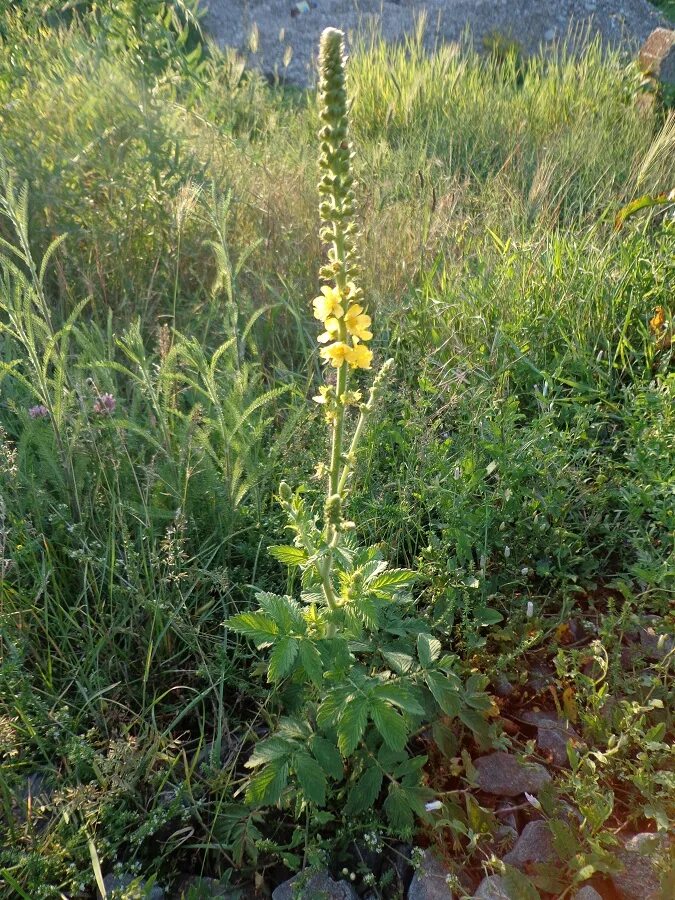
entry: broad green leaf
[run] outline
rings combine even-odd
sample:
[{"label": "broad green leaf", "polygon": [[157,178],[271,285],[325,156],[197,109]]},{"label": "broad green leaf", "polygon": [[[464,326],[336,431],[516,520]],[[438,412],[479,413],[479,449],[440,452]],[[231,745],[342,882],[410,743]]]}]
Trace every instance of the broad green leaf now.
[{"label": "broad green leaf", "polygon": [[417,652],[421,665],[425,668],[429,668],[439,657],[442,649],[440,641],[427,634],[419,634],[417,640]]},{"label": "broad green leaf", "polygon": [[349,793],[344,812],[348,816],[359,814],[369,810],[375,803],[381,789],[383,778],[383,772],[378,766],[374,765],[365,770]]},{"label": "broad green leaf", "polygon": [[509,896],[517,897],[521,900],[540,900],[540,894],[527,876],[523,874],[517,869],[507,865],[503,876],[506,891]]},{"label": "broad green leaf", "polygon": [[335,725],[340,715],[343,711],[350,695],[351,691],[344,688],[336,688],[325,697],[320,706],[317,715],[317,723],[321,729],[330,727]]},{"label": "broad green leaf", "polygon": [[268,669],[268,682],[277,683],[287,675],[294,662],[298,652],[298,641],[292,637],[284,636],[277,641],[271,654]]},{"label": "broad green leaf", "polygon": [[323,678],[323,668],[320,653],[312,641],[308,640],[300,640],[299,649],[300,662],[307,675],[310,679],[317,687],[321,687]]},{"label": "broad green leaf", "polygon": [[459,718],[470,730],[483,739],[488,739],[488,725],[485,719],[477,712],[462,706],[459,711]]},{"label": "broad green leaf", "polygon": [[414,662],[413,656],[397,651],[381,651],[383,657],[391,667],[397,674],[406,674],[411,668]]},{"label": "broad green leaf", "polygon": [[226,626],[235,632],[251,639],[260,650],[273,643],[279,632],[278,626],[267,616],[260,612],[247,612],[235,616],[226,621]]},{"label": "broad green leaf", "polygon": [[335,745],[326,739],[316,734],[310,742],[310,746],[313,753],[325,773],[335,780],[341,780],[344,774],[344,765],[340,753]]},{"label": "broad green leaf", "polygon": [[298,780],[307,799],[321,807],[325,804],[326,788],[326,776],[322,768],[316,760],[307,753],[301,752],[294,756],[293,763]]},{"label": "broad green leaf", "polygon": [[432,726],[432,735],[435,742],[442,754],[447,758],[451,758],[457,755],[458,747],[458,740],[455,731],[442,721],[435,721]]},{"label": "broad green leaf", "polygon": [[399,833],[408,831],[414,826],[414,818],[413,811],[401,787],[396,783],[392,783],[389,788],[389,792],[384,804],[384,809],[391,824],[394,830]]},{"label": "broad green leaf", "polygon": [[459,714],[462,706],[460,694],[452,682],[445,676],[437,672],[430,672],[425,675],[425,680],[433,696],[443,712],[448,716],[455,717]]},{"label": "broad green leaf", "polygon": [[476,624],[482,627],[498,623],[503,620],[503,615],[497,610],[487,607],[480,607],[474,610],[474,617]]},{"label": "broad green leaf", "polygon": [[404,684],[386,683],[376,687],[374,691],[374,695],[380,698],[388,701],[411,715],[424,715],[424,710],[416,698],[413,690]]},{"label": "broad green leaf", "polygon": [[394,750],[403,750],[407,740],[407,729],[403,716],[387,703],[378,698],[373,698],[371,712],[371,716],[376,727],[387,745]]},{"label": "broad green leaf", "polygon": [[249,759],[245,764],[246,768],[254,768],[260,765],[265,764],[278,759],[286,759],[298,746],[282,738],[275,736],[263,741],[259,741]]},{"label": "broad green leaf", "polygon": [[368,717],[369,705],[368,698],[362,695],[356,695],[347,701],[346,705],[339,716],[337,728],[338,734],[338,746],[343,756],[348,757],[355,749],[364,733]]},{"label": "broad green leaf", "polygon": [[305,633],[306,625],[300,606],[292,597],[278,595],[270,592],[260,592],[255,596],[263,610],[278,626],[280,633],[287,634],[293,632]]},{"label": "broad green leaf", "polygon": [[408,776],[417,774],[424,766],[428,760],[428,756],[424,755],[422,756],[412,757],[403,761],[397,766],[395,768],[392,774],[395,779],[399,780]]},{"label": "broad green leaf", "polygon": [[384,572],[372,580],[368,586],[368,590],[376,595],[386,599],[390,598],[399,591],[412,585],[416,578],[416,573],[410,570],[404,569],[393,569]]},{"label": "broad green leaf", "polygon": [[287,761],[276,760],[267,765],[249,781],[245,799],[247,803],[255,805],[260,804],[275,804],[279,799],[288,782],[289,767]]},{"label": "broad green leaf", "polygon": [[304,549],[288,545],[272,545],[268,547],[268,551],[271,556],[283,564],[290,567],[297,567],[306,563],[308,558],[307,553]]}]

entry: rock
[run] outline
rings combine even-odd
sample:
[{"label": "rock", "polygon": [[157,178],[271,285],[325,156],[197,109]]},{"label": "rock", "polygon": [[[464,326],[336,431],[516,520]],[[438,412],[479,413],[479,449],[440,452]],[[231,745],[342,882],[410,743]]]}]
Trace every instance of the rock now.
[{"label": "rock", "polygon": [[478,786],[488,793],[500,796],[513,797],[525,792],[536,794],[546,784],[550,782],[550,776],[544,767],[536,763],[523,763],[514,756],[504,752],[497,752],[475,759],[474,764],[478,774]]},{"label": "rock", "polygon": [[493,690],[496,695],[502,698],[509,698],[514,692],[514,688],[508,679],[504,674],[498,674],[493,683]]},{"label": "rock", "polygon": [[[103,882],[108,900],[115,900],[120,897],[124,897],[124,900],[157,900],[165,900],[165,893],[162,887],[156,884],[151,887],[147,887],[147,882],[141,878],[127,874],[117,875],[109,874],[103,878]],[[99,891],[98,896],[102,896]]]},{"label": "rock", "polygon": [[474,900],[516,900],[513,894],[508,892],[504,879],[498,875],[493,875],[483,879],[479,885],[474,895]]},{"label": "rock", "polygon": [[577,892],[573,896],[570,900],[603,900],[602,896],[590,885],[585,885]]},{"label": "rock", "polygon": [[556,35],[556,28],[548,28],[544,33],[544,40],[547,42],[551,42],[555,39]]},{"label": "rock", "polygon": [[537,736],[536,741],[538,749],[545,755],[549,754],[553,763],[559,766],[569,765],[567,754],[567,745],[570,740],[576,743],[581,743],[581,738],[573,728],[562,721],[553,713],[527,711],[522,714],[522,720],[537,727]]},{"label": "rock", "polygon": [[663,834],[641,833],[630,838],[616,854],[623,867],[623,871],[611,876],[615,888],[622,900],[662,900],[660,872],[656,864],[657,858],[665,856],[669,839]]},{"label": "rock", "polygon": [[412,859],[413,849],[412,845],[406,844],[394,844],[389,855],[389,860],[396,877],[397,883],[402,893],[406,890],[414,874],[414,869],[411,861]]},{"label": "rock", "polygon": [[[672,652],[675,647],[675,638],[672,634],[668,634],[665,626],[663,620],[656,616],[651,618],[651,624],[645,627],[640,628],[639,633],[640,644],[645,655],[649,660],[658,662],[663,660],[666,656]],[[675,47],[674,45],[673,56],[673,61],[675,66]],[[671,33],[675,36],[675,30]],[[675,84],[675,77],[672,83]]]},{"label": "rock", "polygon": [[506,864],[523,869],[527,863],[545,863],[550,862],[556,858],[551,830],[545,820],[537,820],[528,823],[523,830],[512,850],[504,856],[503,860]]},{"label": "rock", "polygon": [[272,893],[272,900],[318,900],[319,896],[323,900],[358,900],[358,896],[350,883],[341,880],[337,882],[331,878],[326,870],[311,873],[308,871],[302,872],[279,885]]},{"label": "rock", "polygon": [[452,900],[453,895],[447,880],[451,874],[447,867],[428,850],[426,850],[421,863],[414,875],[408,891],[408,900]]},{"label": "rock", "polygon": [[656,28],[649,36],[640,50],[638,58],[638,63],[642,71],[666,85],[675,86],[675,30],[664,28]]}]

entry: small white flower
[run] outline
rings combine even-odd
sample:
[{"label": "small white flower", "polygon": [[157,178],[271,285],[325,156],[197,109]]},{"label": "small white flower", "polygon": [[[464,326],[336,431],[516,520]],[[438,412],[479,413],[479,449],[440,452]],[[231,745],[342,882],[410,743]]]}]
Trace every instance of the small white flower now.
[{"label": "small white flower", "polygon": [[459,480],[461,476],[461,471],[459,465],[454,468],[453,476],[455,480]]},{"label": "small white flower", "polygon": [[504,547],[504,557],[508,559],[510,557],[511,553],[510,547],[508,545]]},{"label": "small white flower", "polygon": [[526,612],[526,616],[528,619],[533,617],[534,613],[534,605],[532,601],[528,601],[527,606]]},{"label": "small white flower", "polygon": [[541,804],[536,797],[529,793],[525,792],[525,796],[527,800],[535,809],[540,810],[542,809]]},{"label": "small white flower", "polygon": [[530,571],[529,567],[523,567],[521,570],[521,575],[526,576],[530,575]]},{"label": "small white flower", "polygon": [[438,800],[426,802],[425,807],[426,811],[429,812],[436,811],[442,809],[442,802]]}]

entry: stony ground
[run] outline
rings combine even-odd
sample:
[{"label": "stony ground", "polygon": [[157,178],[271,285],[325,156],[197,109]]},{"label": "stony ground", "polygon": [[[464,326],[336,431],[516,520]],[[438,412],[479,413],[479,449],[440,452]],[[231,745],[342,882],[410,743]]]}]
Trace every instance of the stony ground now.
[{"label": "stony ground", "polygon": [[[648,0],[315,0],[317,7],[295,16],[290,15],[297,0],[210,0],[204,24],[219,43],[241,49],[251,63],[294,83],[307,84],[313,81],[313,58],[321,31],[331,24],[352,34],[378,26],[388,40],[398,40],[411,31],[419,14],[426,10],[428,20],[427,41],[457,41],[468,27],[480,47],[484,38],[495,32],[513,38],[527,53],[587,26],[610,44],[620,43],[633,48],[664,21]],[[258,38],[251,41],[253,30]]]}]

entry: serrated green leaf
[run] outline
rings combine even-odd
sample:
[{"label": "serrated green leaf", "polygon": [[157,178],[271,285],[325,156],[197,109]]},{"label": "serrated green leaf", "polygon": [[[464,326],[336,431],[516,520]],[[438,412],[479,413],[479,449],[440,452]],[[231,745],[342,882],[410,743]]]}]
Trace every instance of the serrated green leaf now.
[{"label": "serrated green leaf", "polygon": [[414,662],[413,657],[408,654],[396,651],[382,651],[382,656],[397,674],[405,674],[409,672]]},{"label": "serrated green leaf", "polygon": [[428,760],[428,756],[424,755],[422,756],[412,757],[405,760],[396,766],[392,774],[395,779],[399,780],[408,776],[417,774],[424,766]]},{"label": "serrated green leaf", "polygon": [[351,607],[359,617],[370,629],[375,630],[379,629],[380,623],[379,611],[375,602],[370,598],[366,596],[361,596],[351,602]]},{"label": "serrated green leaf", "polygon": [[459,711],[459,718],[469,729],[483,739],[488,739],[488,726],[486,720],[477,712],[468,708],[462,707]]},{"label": "serrated green leaf", "polygon": [[320,653],[312,641],[308,640],[301,640],[299,646],[299,655],[301,664],[307,675],[316,687],[321,687],[323,678],[323,667]]},{"label": "serrated green leaf", "polygon": [[280,759],[287,759],[290,755],[298,747],[291,742],[282,738],[275,736],[263,741],[258,742],[248,760],[245,764],[245,768],[254,768],[267,763]]},{"label": "serrated green leaf", "polygon": [[323,806],[325,802],[327,781],[325,773],[317,761],[307,753],[302,752],[295,755],[293,759],[293,766],[299,782],[307,799],[319,806]]},{"label": "serrated green leaf", "polygon": [[374,695],[380,698],[388,701],[411,715],[424,715],[424,710],[416,698],[413,689],[402,684],[390,683],[386,683],[377,686],[374,690]]},{"label": "serrated green leaf", "polygon": [[356,815],[365,812],[373,806],[380,792],[383,779],[383,771],[377,766],[371,766],[362,774],[349,793],[344,812],[346,816]]},{"label": "serrated green leaf", "polygon": [[245,796],[246,802],[253,805],[262,804],[275,804],[279,799],[288,782],[289,766],[287,761],[277,760],[268,764],[257,774],[250,779]]},{"label": "serrated green leaf", "polygon": [[311,740],[310,745],[312,752],[326,774],[335,780],[341,780],[344,774],[344,765],[339,751],[335,745],[326,739],[316,734]]},{"label": "serrated green leaf", "polygon": [[439,706],[446,715],[453,717],[459,715],[462,706],[460,694],[452,681],[445,676],[438,672],[428,672],[425,677],[426,683]]},{"label": "serrated green leaf", "polygon": [[260,612],[247,612],[235,616],[226,621],[226,626],[231,630],[252,640],[259,649],[269,646],[274,642],[279,632],[278,626],[267,616]]},{"label": "serrated green leaf", "polygon": [[409,831],[414,826],[414,816],[413,811],[401,787],[397,783],[392,783],[389,788],[389,792],[384,804],[384,809],[393,829],[399,833]]},{"label": "serrated green leaf", "polygon": [[517,897],[521,900],[540,900],[540,895],[530,880],[517,869],[511,866],[507,865],[502,877],[504,882],[506,891],[509,896]]},{"label": "serrated green leaf", "polygon": [[418,635],[417,642],[417,652],[421,665],[425,668],[429,668],[439,657],[442,649],[440,641],[427,634],[422,633]]},{"label": "serrated green leaf", "polygon": [[338,738],[338,744],[340,751],[344,757],[348,757],[355,749],[364,733],[368,717],[369,705],[368,698],[362,695],[357,695],[348,700],[339,717],[337,726]]},{"label": "serrated green leaf", "polygon": [[306,633],[306,624],[299,604],[291,597],[279,595],[269,592],[259,592],[256,597],[263,611],[277,624],[280,633],[287,635],[291,633]]},{"label": "serrated green leaf", "polygon": [[268,551],[271,556],[283,564],[289,567],[297,567],[306,563],[308,558],[307,553],[304,549],[288,545],[272,545],[268,547]]},{"label": "serrated green leaf", "polygon": [[351,693],[350,689],[340,688],[335,688],[325,697],[320,706],[317,713],[317,723],[322,730],[336,725],[340,714],[344,711],[345,705]]},{"label": "serrated green leaf", "polygon": [[393,750],[403,750],[407,740],[407,728],[403,716],[390,705],[379,698],[372,698],[371,717],[376,727],[386,744]]},{"label": "serrated green leaf", "polygon": [[458,744],[458,740],[455,731],[442,721],[433,722],[432,729],[432,735],[435,742],[442,754],[447,758],[451,758],[457,756]]},{"label": "serrated green leaf", "polygon": [[298,652],[298,641],[294,638],[288,636],[284,636],[277,641],[270,656],[268,671],[268,682],[277,683],[287,675],[294,662]]},{"label": "serrated green leaf", "polygon": [[399,591],[411,586],[416,578],[416,573],[410,570],[404,569],[393,569],[384,572],[373,579],[368,586],[368,590],[376,595],[385,599],[391,598]]}]

